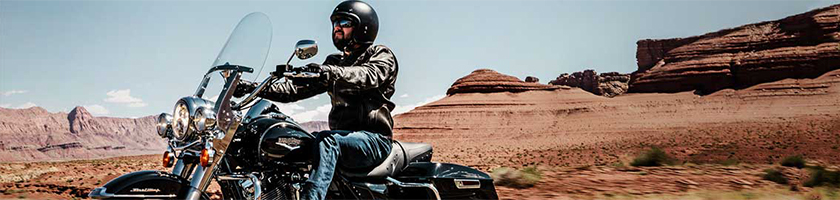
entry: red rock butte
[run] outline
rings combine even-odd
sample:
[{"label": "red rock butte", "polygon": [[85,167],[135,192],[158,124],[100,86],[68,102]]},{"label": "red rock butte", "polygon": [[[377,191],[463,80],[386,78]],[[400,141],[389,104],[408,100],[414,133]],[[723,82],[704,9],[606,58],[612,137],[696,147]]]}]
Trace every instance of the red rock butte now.
[{"label": "red rock butte", "polygon": [[548,85],[531,82],[526,82],[512,76],[499,73],[493,70],[487,69],[478,69],[454,82],[451,87],[447,91],[447,95],[450,95],[458,93],[482,93],[505,92],[520,92],[536,90],[554,90],[564,88],[568,89],[569,87]]},{"label": "red rock butte", "polygon": [[726,88],[741,89],[761,83],[780,80],[787,78],[815,78],[829,71],[840,69],[840,4],[772,21],[757,23],[686,38],[663,39],[638,41],[637,60],[638,70],[632,74],[629,92],[676,92],[696,90],[700,93],[707,94]]}]

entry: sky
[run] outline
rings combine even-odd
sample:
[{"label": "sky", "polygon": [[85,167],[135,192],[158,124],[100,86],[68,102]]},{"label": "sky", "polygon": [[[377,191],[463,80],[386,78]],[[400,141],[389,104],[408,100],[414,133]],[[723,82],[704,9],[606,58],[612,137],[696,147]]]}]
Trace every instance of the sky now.
[{"label": "sky", "polygon": [[[42,107],[51,112],[68,112],[76,106],[85,106],[94,116],[139,117],[171,112],[175,102],[181,97],[192,95],[204,73],[211,65],[239,20],[251,12],[265,12],[272,24],[273,36],[264,70],[271,71],[274,65],[283,64],[292,52],[295,41],[314,38],[319,44],[319,54],[308,60],[296,60],[291,63],[298,66],[311,62],[321,63],[327,55],[338,51],[331,44],[329,14],[340,1],[133,1],[127,0],[105,1],[18,1],[0,0],[0,107],[13,108]],[[476,69],[487,68],[518,77],[535,76],[545,83],[561,74],[590,69],[600,72],[618,71],[626,74],[636,70],[636,40],[687,37],[752,23],[774,20],[839,3],[835,1],[792,0],[788,1],[618,1],[476,1],[402,1],[368,1],[379,14],[380,28],[376,43],[390,47],[399,61],[399,73],[393,100],[397,105],[396,114],[441,98],[454,81]],[[326,120],[330,108],[328,95],[323,95],[290,104],[278,104],[284,112],[299,121]]]}]

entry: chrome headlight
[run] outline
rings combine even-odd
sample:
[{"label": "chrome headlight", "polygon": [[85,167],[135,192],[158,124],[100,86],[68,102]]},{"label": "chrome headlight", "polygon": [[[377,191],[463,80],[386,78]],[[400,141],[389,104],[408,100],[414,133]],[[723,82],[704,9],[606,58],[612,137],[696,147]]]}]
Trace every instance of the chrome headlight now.
[{"label": "chrome headlight", "polygon": [[190,124],[191,126],[191,119],[190,112],[188,107],[184,101],[178,101],[175,107],[173,114],[173,120],[172,124],[173,134],[174,138],[178,140],[182,140],[188,137],[191,133]]},{"label": "chrome headlight", "polygon": [[171,125],[173,117],[172,115],[166,113],[162,113],[158,116],[157,120],[156,129],[157,127],[157,132],[161,137],[165,138],[169,136],[167,133],[171,129]]},{"label": "chrome headlight", "polygon": [[199,107],[193,119],[193,124],[197,132],[201,133],[210,130],[214,129],[216,124],[216,113],[211,109],[207,107]]}]

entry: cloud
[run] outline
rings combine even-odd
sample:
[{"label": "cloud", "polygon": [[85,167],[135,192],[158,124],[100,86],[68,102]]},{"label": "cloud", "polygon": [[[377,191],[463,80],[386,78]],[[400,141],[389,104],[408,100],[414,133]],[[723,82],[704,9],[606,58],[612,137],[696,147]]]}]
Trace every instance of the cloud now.
[{"label": "cloud", "polygon": [[9,91],[3,92],[3,96],[10,96],[16,94],[21,94],[29,92],[25,90],[11,90]]},{"label": "cloud", "polygon": [[405,98],[410,96],[406,93],[407,94],[403,94],[399,96],[401,98]]},{"label": "cloud", "polygon": [[148,104],[142,101],[144,100],[134,97],[133,98],[130,94],[130,89],[125,89],[123,90],[113,90],[106,93],[107,97],[109,98],[104,99],[105,102],[127,104],[128,107],[144,107]]},{"label": "cloud", "polygon": [[304,110],[305,108],[301,106],[296,103],[274,103],[279,109],[282,112],[287,115],[291,115],[290,116],[297,112],[297,110]]},{"label": "cloud", "polygon": [[316,109],[290,115],[295,121],[303,123],[303,122],[316,121],[326,121],[328,120],[328,116],[331,109],[331,105],[330,104],[326,104],[318,107]]},{"label": "cloud", "polygon": [[446,96],[444,95],[437,95],[425,99],[422,101],[417,103],[404,106],[400,106],[398,104],[392,112],[392,115],[395,115],[404,113],[412,110],[417,107],[436,101]]},{"label": "cloud", "polygon": [[110,113],[106,108],[100,105],[96,104],[92,105],[83,105],[84,108],[89,112],[94,115],[106,115]]},{"label": "cloud", "polygon": [[0,107],[12,109],[23,109],[37,106],[37,105],[31,102],[26,102],[26,103],[18,105],[19,106],[13,106],[10,104],[0,104]]},{"label": "cloud", "polygon": [[18,106],[17,108],[21,108],[21,109],[33,107],[37,106],[37,105],[31,102],[27,102],[23,104]]}]

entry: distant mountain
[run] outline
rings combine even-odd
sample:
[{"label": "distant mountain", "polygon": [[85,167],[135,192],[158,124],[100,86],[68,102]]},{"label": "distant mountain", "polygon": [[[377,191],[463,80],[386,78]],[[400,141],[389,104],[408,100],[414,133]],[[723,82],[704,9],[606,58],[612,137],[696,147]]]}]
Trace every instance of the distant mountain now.
[{"label": "distant mountain", "polygon": [[309,121],[311,122],[307,122],[301,123],[302,128],[309,132],[313,132],[325,130],[330,130],[329,125],[330,124],[326,121]]},{"label": "distant mountain", "polygon": [[164,152],[166,143],[155,133],[155,116],[150,116],[133,119],[129,118],[94,117],[83,107],[79,106],[74,108],[70,113],[51,113],[40,107],[34,107],[23,109],[12,109],[0,108],[0,162],[65,160],[80,159],[87,159]]}]

